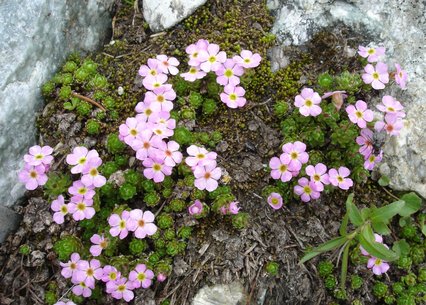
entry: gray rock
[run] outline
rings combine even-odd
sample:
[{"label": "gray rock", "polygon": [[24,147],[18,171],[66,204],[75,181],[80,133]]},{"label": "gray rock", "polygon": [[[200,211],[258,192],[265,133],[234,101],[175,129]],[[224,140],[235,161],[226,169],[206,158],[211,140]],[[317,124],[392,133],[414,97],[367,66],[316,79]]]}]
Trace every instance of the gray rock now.
[{"label": "gray rock", "polygon": [[0,205],[0,243],[2,242],[10,231],[15,229],[18,223],[19,223],[20,217],[17,213],[10,209],[6,207]]},{"label": "gray rock", "polygon": [[155,0],[143,0],[143,15],[151,30],[157,32],[170,28],[190,15],[200,6],[204,4],[207,0],[194,0],[190,1],[180,0],[165,0],[161,1]]},{"label": "gray rock", "polygon": [[192,302],[192,305],[235,305],[239,302],[241,302],[245,297],[244,289],[240,282],[235,282],[225,285],[215,285],[210,287],[206,286],[200,289],[197,293]]},{"label": "gray rock", "polygon": [[35,113],[43,104],[40,94],[40,86],[49,79],[70,52],[77,50],[92,51],[109,35],[111,21],[110,8],[114,0],[60,1],[36,0],[23,0],[19,1],[0,1],[0,38],[0,112],[0,170],[2,174],[0,180],[0,205],[10,206],[23,194],[24,188],[22,184],[17,181],[17,173],[22,164],[22,157],[31,145],[35,144]]},{"label": "gray rock", "polygon": [[[375,46],[382,45],[386,47],[386,61],[392,71],[395,63],[400,63],[403,69],[407,71],[409,78],[407,89],[403,91],[395,86],[388,86],[380,95],[391,95],[401,102],[406,108],[405,129],[398,138],[393,139],[385,146],[384,153],[385,157],[380,168],[381,172],[390,177],[392,187],[399,190],[414,190],[426,198],[426,138],[424,134],[426,127],[426,122],[424,98],[426,94],[426,14],[425,16],[426,5],[425,1],[409,0],[399,0],[377,1],[372,5],[371,1],[365,0],[354,1],[302,0],[268,0],[267,4],[276,18],[272,31],[276,34],[279,41],[282,45],[303,45],[317,32],[323,29],[328,29],[344,24],[356,32],[366,37],[366,43],[371,41]],[[275,66],[279,66],[280,58],[278,58]],[[278,57],[282,55],[276,51]]]}]

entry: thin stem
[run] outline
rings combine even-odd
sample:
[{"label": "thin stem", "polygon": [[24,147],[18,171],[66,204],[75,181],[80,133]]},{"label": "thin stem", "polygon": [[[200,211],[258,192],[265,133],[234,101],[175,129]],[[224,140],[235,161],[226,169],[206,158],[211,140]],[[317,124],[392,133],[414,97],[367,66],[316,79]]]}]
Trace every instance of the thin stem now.
[{"label": "thin stem", "polygon": [[382,187],[385,192],[392,197],[397,200],[399,200],[401,199],[397,197],[390,192],[384,187]]},{"label": "thin stem", "polygon": [[104,111],[106,111],[106,110],[102,105],[95,101],[85,96],[79,94],[75,92],[72,92],[71,95],[75,97],[79,98],[87,102],[92,104],[101,109]]},{"label": "thin stem", "polygon": [[348,262],[349,251],[350,243],[349,241],[345,246],[343,253],[342,263],[341,274],[341,283],[340,283],[342,291],[343,290],[345,290],[347,274]]}]

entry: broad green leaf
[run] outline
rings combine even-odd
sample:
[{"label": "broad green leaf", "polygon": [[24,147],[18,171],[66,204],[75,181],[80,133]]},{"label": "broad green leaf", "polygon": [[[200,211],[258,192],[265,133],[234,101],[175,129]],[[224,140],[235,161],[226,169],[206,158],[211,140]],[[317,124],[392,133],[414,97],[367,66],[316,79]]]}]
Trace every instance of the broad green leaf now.
[{"label": "broad green leaf", "polygon": [[346,205],[347,213],[351,222],[356,226],[359,226],[363,224],[364,222],[364,220],[359,210],[353,202],[353,199],[354,195],[352,192],[348,197],[346,201]]},{"label": "broad green leaf", "polygon": [[342,261],[341,274],[340,281],[342,290],[343,288],[344,290],[346,286],[347,270],[348,264],[349,250],[351,242],[348,242],[345,246],[343,253]]},{"label": "broad green leaf", "polygon": [[371,210],[370,208],[363,208],[361,211],[361,215],[363,219],[368,219],[370,214]]},{"label": "broad green leaf", "polygon": [[386,224],[382,222],[373,222],[372,225],[373,228],[376,233],[383,235],[389,235],[391,232],[387,225],[388,224]]},{"label": "broad green leaf", "polygon": [[315,248],[309,252],[300,260],[299,264],[302,264],[307,261],[324,252],[326,252],[337,248],[343,245],[347,240],[346,236],[342,236],[330,240],[319,246]]},{"label": "broad green leaf", "polygon": [[402,256],[408,254],[410,250],[410,245],[404,240],[406,239],[402,239],[397,241],[393,244],[392,250],[400,256]]},{"label": "broad green leaf", "polygon": [[398,259],[398,254],[386,248],[383,244],[375,242],[374,234],[370,226],[366,226],[361,232],[359,237],[361,246],[371,255],[378,258],[389,262]]},{"label": "broad green leaf", "polygon": [[424,224],[421,226],[421,230],[424,236],[426,236],[426,224]]},{"label": "broad green leaf", "polygon": [[383,177],[382,175],[378,181],[378,184],[381,186],[388,186],[390,182],[390,180],[388,176],[383,175]]},{"label": "broad green leaf", "polygon": [[349,217],[348,218],[348,213],[346,213],[342,221],[341,225],[339,229],[339,232],[341,236],[346,236],[347,234],[347,228]]},{"label": "broad green leaf", "polygon": [[380,208],[374,209],[370,215],[370,218],[372,222],[379,222],[388,223],[392,217],[399,213],[404,206],[405,202],[401,200],[399,200],[387,205]]},{"label": "broad green leaf", "polygon": [[422,204],[422,199],[413,192],[401,196],[403,197],[399,198],[405,202],[405,203],[404,207],[400,210],[399,215],[406,217],[418,211],[420,208]]}]

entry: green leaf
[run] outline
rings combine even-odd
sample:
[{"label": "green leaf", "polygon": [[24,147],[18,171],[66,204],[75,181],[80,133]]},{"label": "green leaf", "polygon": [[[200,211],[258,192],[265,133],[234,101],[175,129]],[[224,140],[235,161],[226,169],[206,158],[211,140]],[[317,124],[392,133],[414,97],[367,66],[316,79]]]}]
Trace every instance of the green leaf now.
[{"label": "green leaf", "polygon": [[65,102],[63,105],[64,109],[69,110],[73,110],[75,107],[69,102]]},{"label": "green leaf", "polygon": [[399,200],[380,208],[374,209],[370,215],[370,218],[372,222],[382,222],[386,224],[389,222],[392,217],[399,213],[404,206],[405,202],[401,200]]},{"label": "green leaf", "polygon": [[407,255],[410,251],[410,245],[404,240],[406,239],[402,239],[395,242],[394,243],[392,249],[394,251],[400,256]]},{"label": "green leaf", "polygon": [[373,222],[372,224],[374,231],[378,233],[378,234],[385,235],[389,235],[391,232],[387,225],[388,224],[386,224],[382,222]]},{"label": "green leaf", "polygon": [[346,236],[347,234],[347,227],[349,218],[348,213],[346,213],[342,221],[341,225],[339,229],[339,232],[341,236]]},{"label": "green leaf", "polygon": [[363,218],[364,219],[370,218],[369,217],[371,210],[370,208],[363,208],[361,211],[361,215]]},{"label": "green leaf", "polygon": [[399,198],[405,202],[404,206],[399,213],[399,215],[406,217],[418,211],[420,208],[422,204],[422,199],[413,192],[401,196],[403,197]]},{"label": "green leaf", "polygon": [[353,202],[353,199],[354,195],[352,192],[348,197],[346,201],[346,205],[347,213],[351,222],[356,226],[359,226],[363,224],[364,222],[364,220],[359,210]]},{"label": "green leaf", "polygon": [[421,230],[424,236],[426,236],[426,224],[424,224],[421,226]]},{"label": "green leaf", "polygon": [[383,244],[375,242],[375,238],[372,230],[370,226],[366,226],[361,232],[359,238],[361,246],[371,255],[375,257],[389,262],[398,259],[398,254],[386,248]]},{"label": "green leaf", "polygon": [[337,248],[343,245],[347,240],[346,236],[342,236],[330,240],[319,246],[315,248],[306,254],[304,256],[300,261],[299,264],[302,264],[307,261],[324,252],[326,252]]},{"label": "green leaf", "polygon": [[347,271],[348,265],[349,250],[351,242],[348,242],[344,248],[342,260],[341,275],[340,279],[341,281],[341,288],[344,290],[346,286]]},{"label": "green leaf", "polygon": [[399,225],[400,227],[404,227],[412,222],[410,217],[401,217],[399,220]]},{"label": "green leaf", "polygon": [[390,178],[387,176],[383,175],[383,177],[382,175],[378,181],[378,184],[381,186],[388,186],[390,182]]}]

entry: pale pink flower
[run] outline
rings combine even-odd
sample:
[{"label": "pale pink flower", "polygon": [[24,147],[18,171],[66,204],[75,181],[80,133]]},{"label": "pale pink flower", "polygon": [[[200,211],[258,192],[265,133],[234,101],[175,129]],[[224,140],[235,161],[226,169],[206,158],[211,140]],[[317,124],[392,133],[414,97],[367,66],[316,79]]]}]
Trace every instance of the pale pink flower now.
[{"label": "pale pink flower", "polygon": [[126,119],[126,123],[119,126],[119,133],[123,140],[127,145],[132,146],[133,141],[137,138],[138,134],[140,134],[146,127],[146,123],[142,121],[138,121],[135,117],[130,117]]},{"label": "pale pink flower", "polygon": [[92,292],[92,288],[93,290],[95,288],[94,284],[93,286],[87,286],[84,281],[79,283],[74,282],[72,283],[77,284],[72,287],[72,291],[75,295],[79,296],[82,295],[82,296],[87,298],[91,296]]},{"label": "pale pink flower", "polygon": [[345,91],[335,91],[331,92],[327,92],[320,98],[325,99],[326,99],[330,97],[331,95],[331,99],[333,104],[336,108],[338,110],[340,110],[342,106],[344,101],[348,96]]},{"label": "pale pink flower", "polygon": [[246,99],[244,98],[245,92],[244,88],[243,88],[239,86],[235,87],[231,85],[228,85],[224,87],[224,92],[220,94],[220,97],[221,101],[225,103],[228,107],[233,109],[243,107],[246,103]]},{"label": "pale pink flower", "polygon": [[226,60],[226,54],[224,51],[220,51],[220,49],[219,45],[215,44],[210,44],[207,46],[207,50],[200,50],[199,53],[200,63],[201,61],[200,67],[204,72],[217,71],[220,67]]},{"label": "pale pink flower", "polygon": [[89,250],[92,255],[96,257],[97,256],[99,256],[106,247],[108,247],[109,242],[107,238],[104,237],[104,235],[101,236],[97,234],[94,234],[90,239],[93,245],[91,246]]},{"label": "pale pink flower", "polygon": [[63,301],[59,301],[53,305],[76,305],[74,302],[70,301],[65,302]]},{"label": "pale pink flower", "polygon": [[238,213],[240,209],[240,207],[238,207],[239,202],[235,201],[231,201],[233,202],[229,203],[229,207],[228,209],[230,214],[234,214],[234,215],[238,214]]},{"label": "pale pink flower", "polygon": [[87,199],[92,199],[96,193],[95,194],[94,188],[92,185],[88,186],[84,185],[81,180],[78,180],[74,181],[72,186],[68,188],[68,191],[71,195],[83,197]]},{"label": "pale pink flower", "polygon": [[385,116],[385,121],[377,121],[375,124],[374,129],[378,131],[380,131],[385,130],[389,135],[394,136],[398,136],[400,132],[401,129],[403,128],[404,124],[402,119],[396,116]]},{"label": "pale pink flower", "polygon": [[101,279],[104,282],[115,281],[121,277],[121,273],[114,267],[109,265],[107,265],[103,267],[103,275]]},{"label": "pale pink flower", "polygon": [[124,239],[128,234],[129,230],[131,231],[135,226],[135,222],[134,220],[130,218],[130,212],[125,210],[121,213],[121,217],[117,214],[113,214],[109,217],[108,222],[111,227],[109,231],[112,237],[113,236],[114,237],[119,236],[120,239]]},{"label": "pale pink flower", "polygon": [[293,176],[291,172],[289,170],[288,165],[290,161],[289,160],[285,155],[286,154],[282,154],[281,153],[280,158],[275,157],[271,158],[270,163],[269,161],[269,166],[271,169],[271,177],[274,179],[281,179],[282,182],[285,182],[290,181]]},{"label": "pale pink flower", "polygon": [[138,122],[147,122],[149,118],[152,114],[156,112],[157,111],[154,111],[151,104],[152,104],[152,102],[146,101],[142,102],[140,102],[136,105],[135,110],[138,114],[136,116],[136,120],[137,118]]},{"label": "pale pink flower", "polygon": [[220,179],[222,173],[220,168],[216,166],[216,162],[212,162],[204,166],[197,166],[194,171],[195,180],[194,184],[198,189],[202,190],[206,189],[209,193],[213,191],[218,187],[218,182],[216,181]]},{"label": "pale pink flower", "polygon": [[216,80],[218,84],[225,86],[229,84],[234,87],[238,85],[240,83],[240,79],[239,77],[244,74],[244,69],[240,66],[232,59],[227,59],[225,62],[216,72],[217,77]]},{"label": "pale pink flower", "polygon": [[192,205],[188,207],[188,211],[190,215],[200,215],[202,213],[203,209],[203,205],[200,200],[195,200],[193,204]]},{"label": "pale pink flower", "polygon": [[18,175],[19,179],[22,183],[25,183],[25,188],[28,190],[34,190],[39,186],[46,184],[46,183],[48,179],[47,175],[45,173],[45,165],[41,164],[37,166],[32,166],[28,164],[24,164],[24,169],[20,171]]},{"label": "pale pink flower", "polygon": [[190,67],[189,71],[185,73],[182,73],[180,74],[186,81],[193,82],[198,79],[202,79],[207,74],[203,71],[202,71],[197,67]]},{"label": "pale pink flower", "polygon": [[53,219],[57,224],[61,224],[64,223],[64,217],[69,213],[68,209],[68,205],[64,203],[64,197],[61,195],[59,195],[56,199],[52,201],[51,208],[55,213],[53,215]]},{"label": "pale pink flower", "polygon": [[260,64],[261,58],[261,57],[258,53],[254,53],[254,55],[251,51],[247,50],[242,50],[239,57],[239,55],[234,56],[233,59],[237,64],[245,68],[252,68],[256,67]]},{"label": "pale pink flower", "polygon": [[164,282],[167,278],[167,276],[165,274],[161,273],[160,272],[157,276],[157,281],[160,282]]},{"label": "pale pink flower", "polygon": [[290,142],[283,145],[282,149],[284,153],[282,156],[282,162],[288,164],[288,169],[291,171],[299,171],[303,164],[307,163],[309,159],[309,155],[305,152],[306,148],[306,144],[299,141],[296,141],[293,143]]},{"label": "pale pink flower", "polygon": [[127,302],[129,302],[134,298],[134,294],[132,290],[134,289],[133,284],[131,281],[127,281],[127,278],[123,277],[113,282],[111,281],[107,283],[107,289],[110,293],[113,298],[118,299],[123,299]]},{"label": "pale pink flower", "polygon": [[399,64],[395,64],[396,69],[395,76],[395,82],[399,85],[401,89],[406,89],[406,83],[408,79],[408,76],[405,70],[402,70],[400,65]]},{"label": "pale pink flower", "polygon": [[144,130],[134,142],[132,148],[137,151],[136,152],[136,158],[142,161],[143,161],[149,156],[155,156],[157,153],[157,147],[159,147],[161,142],[162,142],[161,138],[156,135],[150,130]]},{"label": "pale pink flower", "polygon": [[329,178],[330,182],[333,186],[337,186],[342,189],[347,190],[351,187],[353,186],[353,182],[350,178],[346,178],[350,175],[350,170],[345,167],[341,167],[337,170],[333,168],[329,170]]},{"label": "pale pink flower", "polygon": [[93,201],[92,199],[88,199],[81,197],[72,197],[72,199],[76,199],[78,201],[71,201],[68,205],[68,210],[70,214],[72,214],[73,219],[77,221],[79,221],[85,219],[91,219],[95,214],[95,209],[91,206],[93,206]]},{"label": "pale pink flower", "polygon": [[134,289],[135,288],[139,288],[141,287],[146,289],[146,288],[150,287],[152,283],[152,279],[154,278],[154,274],[152,270],[148,269],[146,265],[144,264],[138,264],[129,274],[129,280],[133,282]]},{"label": "pale pink flower", "polygon": [[381,55],[382,57],[385,53],[385,48],[383,47],[379,47],[375,48],[359,46],[358,54],[363,57],[366,58],[367,58],[368,62],[377,62],[379,59]]},{"label": "pale pink flower", "polygon": [[362,147],[359,148],[359,152],[365,157],[363,158],[368,158],[371,154],[373,150],[373,146],[372,142],[373,136],[373,131],[367,128],[365,128],[361,130],[360,134],[361,135],[356,138],[356,143]]},{"label": "pale pink flower", "polygon": [[217,153],[213,152],[209,152],[203,147],[199,147],[195,145],[192,145],[187,148],[187,152],[189,156],[185,159],[185,163],[189,166],[192,167],[199,166],[203,166],[212,163],[216,164],[215,159],[216,161]]},{"label": "pale pink flower", "polygon": [[162,139],[170,137],[174,134],[174,130],[176,126],[176,122],[175,119],[171,119],[170,116],[170,112],[165,111],[162,111],[154,113],[149,117],[147,127],[155,134]]},{"label": "pale pink flower", "polygon": [[148,211],[143,212],[143,211],[139,209],[135,209],[131,211],[130,212],[130,217],[134,222],[134,228],[132,228],[132,231],[134,231],[134,236],[135,234],[136,238],[142,239],[146,237],[146,236],[150,236],[156,233],[157,229],[157,226],[153,223],[155,218],[154,214],[152,212]]},{"label": "pale pink flower", "polygon": [[165,165],[173,167],[180,163],[182,160],[183,156],[181,152],[179,150],[180,147],[178,143],[174,141],[170,141],[167,143],[163,141],[162,141],[158,148],[157,154],[158,158],[163,159]]},{"label": "pale pink flower", "polygon": [[82,183],[87,186],[93,186],[98,188],[103,186],[106,182],[106,178],[99,173],[98,168],[102,163],[102,160],[99,158],[93,158],[87,162],[82,171],[83,176],[81,178]]},{"label": "pale pink flower", "polygon": [[149,75],[144,78],[142,82],[143,86],[148,90],[152,90],[159,89],[166,82],[168,78],[167,75],[163,74],[158,74],[155,76]]},{"label": "pale pink flower", "polygon": [[24,161],[33,166],[37,166],[42,164],[46,165],[50,165],[51,164],[53,160],[53,156],[50,155],[53,153],[53,148],[49,146],[45,146],[41,147],[38,145],[34,146],[32,146],[29,150],[29,154],[24,155]]},{"label": "pale pink flower", "polygon": [[356,106],[350,105],[346,107],[346,111],[350,120],[361,128],[366,128],[367,124],[367,122],[372,122],[374,118],[374,114],[372,110],[368,109],[367,110],[367,105],[364,101],[360,100],[358,100],[355,105]]},{"label": "pale pink flower", "polygon": [[62,267],[61,274],[64,278],[74,278],[75,281],[75,274],[78,269],[78,264],[80,260],[80,255],[77,253],[72,253],[70,259],[67,263],[64,263],[60,262],[60,266]]},{"label": "pale pink flower", "polygon": [[362,77],[363,81],[367,84],[371,84],[373,88],[377,90],[384,89],[386,84],[389,82],[389,77],[388,68],[386,64],[381,62],[378,62],[375,67],[371,64],[367,64],[364,68],[364,69],[366,73],[362,75]]},{"label": "pale pink flower", "polygon": [[228,207],[225,205],[224,205],[220,207],[219,210],[222,215],[227,215],[228,213]]},{"label": "pale pink flower", "polygon": [[151,76],[156,76],[162,72],[162,67],[160,67],[160,63],[159,60],[151,58],[147,60],[147,65],[142,65],[139,70],[138,72],[140,76],[144,77]]},{"label": "pale pink flower", "polygon": [[315,183],[312,181],[307,180],[309,179],[302,177],[304,178],[302,178],[298,180],[298,185],[294,186],[294,191],[297,195],[301,196],[301,200],[304,202],[308,202],[312,199],[317,199],[320,197],[320,193],[317,189]]},{"label": "pale pink flower", "polygon": [[384,95],[382,99],[382,103],[377,105],[377,109],[378,109],[386,114],[386,116],[394,116],[402,118],[405,117],[404,108],[399,101],[398,101],[391,96],[387,95]]},{"label": "pale pink flower", "polygon": [[267,200],[268,204],[275,210],[279,209],[281,208],[283,204],[283,200],[281,195],[278,193],[273,192],[268,196]]},{"label": "pale pink flower", "polygon": [[316,187],[316,190],[320,192],[324,190],[324,185],[326,185],[330,184],[329,178],[327,172],[327,168],[324,164],[320,163],[319,163],[315,165],[315,167],[311,165],[307,166],[305,170],[307,175],[310,177],[311,181],[313,181]]},{"label": "pale pink flower", "polygon": [[172,172],[172,167],[164,164],[164,160],[154,157],[153,158],[149,157],[143,161],[143,165],[145,168],[143,172],[144,176],[148,179],[152,179],[157,183],[161,182],[164,180],[165,176],[170,176]]},{"label": "pale pink flower", "polygon": [[90,262],[84,260],[80,260],[78,263],[79,275],[75,277],[79,282],[83,282],[89,287],[91,287],[95,285],[95,279],[98,280],[102,279],[103,273],[103,269],[102,269],[100,261],[96,259],[91,259]]},{"label": "pale pink flower", "polygon": [[158,61],[158,68],[161,72],[166,74],[170,73],[172,75],[177,75],[179,71],[177,68],[178,64],[179,66],[179,61],[174,57],[169,57],[165,55],[157,55],[156,58]]},{"label": "pale pink flower", "polygon": [[158,89],[156,89],[153,91],[149,91],[145,93],[145,95],[144,102],[145,102],[149,103],[150,107],[154,112],[163,111],[171,111],[173,108],[173,103],[172,101],[176,98],[176,94],[175,91],[167,86],[163,86]]},{"label": "pale pink flower", "polygon": [[312,89],[310,88],[304,88],[301,92],[301,94],[296,96],[294,105],[299,108],[299,112],[304,116],[318,116],[322,111],[321,107],[319,105],[321,101],[321,98],[319,94]]},{"label": "pale pink flower", "polygon": [[367,267],[372,270],[375,275],[380,275],[387,272],[389,270],[390,266],[386,261],[379,259],[375,257],[372,257],[368,260]]},{"label": "pale pink flower", "polygon": [[206,51],[209,44],[208,40],[201,39],[199,40],[198,40],[196,44],[192,44],[187,47],[185,51],[189,56],[189,60],[188,64],[191,66],[198,67],[200,64],[200,52],[201,50]]},{"label": "pale pink flower", "polygon": [[81,146],[74,148],[72,154],[68,154],[66,158],[66,162],[70,165],[74,165],[75,166],[71,168],[71,173],[75,174],[80,173],[82,172],[83,168],[87,163],[90,160],[95,158],[99,158],[99,154],[96,150],[92,150],[88,151],[89,150],[85,147]]},{"label": "pale pink flower", "polygon": [[382,151],[380,151],[379,155],[370,154],[370,156],[369,157],[365,159],[364,166],[365,169],[369,170],[373,170],[373,169],[377,163],[378,164],[382,159]]}]

